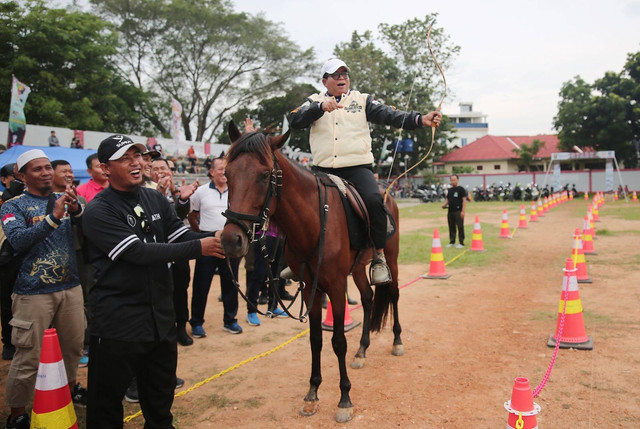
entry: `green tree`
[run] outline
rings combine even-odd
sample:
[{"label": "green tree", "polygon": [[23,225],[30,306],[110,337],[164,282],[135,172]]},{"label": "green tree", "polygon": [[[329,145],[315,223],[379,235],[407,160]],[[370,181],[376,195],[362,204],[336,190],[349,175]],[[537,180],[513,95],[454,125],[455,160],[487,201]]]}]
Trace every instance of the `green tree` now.
[{"label": "green tree", "polygon": [[[94,15],[80,11],[48,8],[43,0],[33,0],[25,2],[5,2],[0,5],[0,56],[3,60],[0,66],[0,81],[5,82],[0,91],[0,97],[4,105],[10,101],[10,83],[12,74],[31,87],[31,93],[24,112],[29,123],[78,129],[133,133],[146,131],[150,126],[139,116],[138,107],[146,95],[118,76],[110,58],[115,53],[116,41],[110,26]],[[6,120],[9,108],[0,106],[0,119]]]},{"label": "green tree", "polygon": [[[223,132],[223,127],[233,113],[254,105],[263,99],[282,94],[296,77],[303,77],[311,68],[314,53],[311,49],[304,51],[285,36],[281,26],[258,16],[234,12],[230,2],[223,0],[92,0],[102,17],[117,25],[121,39],[121,47],[118,55],[123,73],[134,82],[139,89],[152,92],[168,106],[172,96],[183,105],[182,123],[187,140],[213,140],[214,136]],[[156,117],[161,119],[162,115],[156,112]]]},{"label": "green tree", "polygon": [[617,159],[622,161],[627,168],[637,167],[638,163],[638,151],[634,145],[640,138],[640,52],[629,54],[623,70],[619,73],[610,72],[590,85],[578,76],[572,80],[564,83],[560,92],[561,99],[557,115],[554,119],[554,126],[559,132],[560,145],[565,151],[575,147],[590,147],[596,150],[615,150]]},{"label": "green tree", "polygon": [[520,157],[517,163],[520,168],[520,171],[530,171],[530,168],[535,159],[535,157],[538,153],[542,147],[544,147],[545,143],[538,139],[534,139],[531,145],[523,144],[520,145],[520,148],[514,148],[512,151]]},{"label": "green tree", "polygon": [[[425,113],[436,108],[444,89],[442,78],[429,52],[427,44],[427,34],[430,23],[437,19],[437,14],[431,14],[422,19],[412,19],[398,25],[391,25],[383,23],[378,26],[379,34],[376,40],[371,32],[353,33],[351,41],[340,44],[334,49],[334,54],[345,61],[352,70],[351,78],[352,88],[365,93],[373,94],[383,102],[403,110],[417,110]],[[431,148],[431,130],[424,128],[409,132],[403,132],[379,125],[372,126],[373,150],[375,158],[380,159],[384,154],[386,144],[401,138],[412,138],[414,142],[414,152],[409,153],[409,165],[416,163],[431,149],[430,159],[437,159],[447,151],[444,141],[452,138],[451,133],[453,128],[450,121],[445,117],[436,132],[434,144]],[[459,46],[453,45],[443,29],[434,26],[431,35],[431,41],[438,63],[446,70],[460,50]],[[394,173],[400,172],[397,161],[394,165]]]}]

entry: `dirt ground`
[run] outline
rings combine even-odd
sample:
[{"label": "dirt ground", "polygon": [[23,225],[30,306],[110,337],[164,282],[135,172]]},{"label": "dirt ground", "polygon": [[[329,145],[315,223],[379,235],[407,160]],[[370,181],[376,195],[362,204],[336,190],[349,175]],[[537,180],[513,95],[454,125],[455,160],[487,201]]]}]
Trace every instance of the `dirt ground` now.
[{"label": "dirt ground", "polygon": [[[241,301],[238,318],[245,331],[239,336],[222,332],[221,305],[216,299],[220,289],[216,279],[209,300],[205,327],[209,337],[195,340],[194,346],[179,348],[178,375],[187,381],[173,407],[176,428],[291,428],[351,427],[351,428],[400,427],[400,428],[500,428],[506,427],[507,413],[503,405],[510,398],[515,377],[527,377],[534,390],[541,381],[551,362],[553,349],[546,346],[549,335],[555,331],[565,260],[570,255],[574,228],[582,226],[582,216],[587,213],[584,201],[573,201],[553,209],[537,223],[526,229],[518,229],[512,240],[499,240],[496,245],[506,248],[505,257],[486,266],[465,265],[465,254],[447,265],[448,280],[428,280],[419,277],[429,269],[429,259],[420,264],[400,266],[400,284],[403,285],[399,304],[405,355],[400,357],[391,356],[392,332],[388,325],[381,334],[373,335],[364,369],[349,369],[354,419],[346,424],[335,423],[334,416],[339,396],[337,361],[331,348],[331,332],[324,332],[323,362],[323,382],[319,389],[320,409],[314,417],[303,417],[299,415],[310,374],[309,326],[289,319],[262,319],[262,326],[251,327],[245,321],[246,307]],[[601,233],[594,242],[598,256],[586,256],[592,284],[579,284],[587,334],[595,338],[593,351],[560,350],[548,382],[535,400],[542,408],[537,425],[548,428],[634,428],[640,426],[640,220],[625,220],[625,213],[637,209],[632,203],[608,202],[600,210],[601,222],[595,224]],[[498,203],[471,205],[490,224],[500,225],[501,208]],[[431,227],[428,220],[401,219],[401,233]],[[360,327],[347,333],[349,363],[359,344]],[[126,429],[144,426],[142,415],[125,424]],[[135,415],[139,406],[126,403],[125,416]],[[466,222],[468,245],[471,241],[472,220],[469,215]],[[361,309],[355,309],[350,314],[355,321],[361,320]],[[8,368],[8,363],[0,363],[0,374],[4,377]],[[350,285],[350,295],[359,298],[355,287]],[[586,212],[576,216],[577,208],[584,207]],[[456,256],[463,251],[446,252]],[[510,225],[517,225],[517,215]]]}]

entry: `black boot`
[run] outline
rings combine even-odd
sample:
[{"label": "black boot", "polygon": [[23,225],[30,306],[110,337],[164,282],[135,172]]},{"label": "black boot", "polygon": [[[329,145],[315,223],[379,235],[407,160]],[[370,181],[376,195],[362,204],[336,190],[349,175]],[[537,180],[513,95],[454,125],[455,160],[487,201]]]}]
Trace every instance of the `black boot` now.
[{"label": "black boot", "polygon": [[185,346],[189,346],[193,344],[193,339],[187,334],[186,329],[186,323],[184,322],[179,322],[177,325],[177,341],[180,345]]}]

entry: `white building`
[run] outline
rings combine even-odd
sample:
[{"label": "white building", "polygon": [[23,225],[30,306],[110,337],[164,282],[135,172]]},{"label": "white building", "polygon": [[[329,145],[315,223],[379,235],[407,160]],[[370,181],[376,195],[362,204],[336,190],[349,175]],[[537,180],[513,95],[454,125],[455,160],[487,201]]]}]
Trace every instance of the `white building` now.
[{"label": "white building", "polygon": [[456,135],[453,141],[447,143],[447,148],[460,148],[484,136],[489,134],[487,116],[481,112],[473,112],[473,102],[459,102],[460,113],[444,113],[450,118],[456,132]]}]

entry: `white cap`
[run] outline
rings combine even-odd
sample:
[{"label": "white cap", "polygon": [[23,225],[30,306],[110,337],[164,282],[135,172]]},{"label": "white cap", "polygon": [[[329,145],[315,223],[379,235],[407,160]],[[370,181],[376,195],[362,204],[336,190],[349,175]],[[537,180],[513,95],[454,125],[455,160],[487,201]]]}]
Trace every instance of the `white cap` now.
[{"label": "white cap", "polygon": [[34,150],[29,150],[23,153],[18,157],[16,162],[18,171],[21,171],[24,166],[31,161],[35,159],[44,158],[49,159],[47,155],[43,151],[39,149],[32,149]]},{"label": "white cap", "polygon": [[335,58],[328,61],[322,66],[321,72],[321,76],[323,79],[325,74],[331,74],[335,72],[342,67],[346,68],[349,73],[351,71],[344,61],[339,59]]}]

